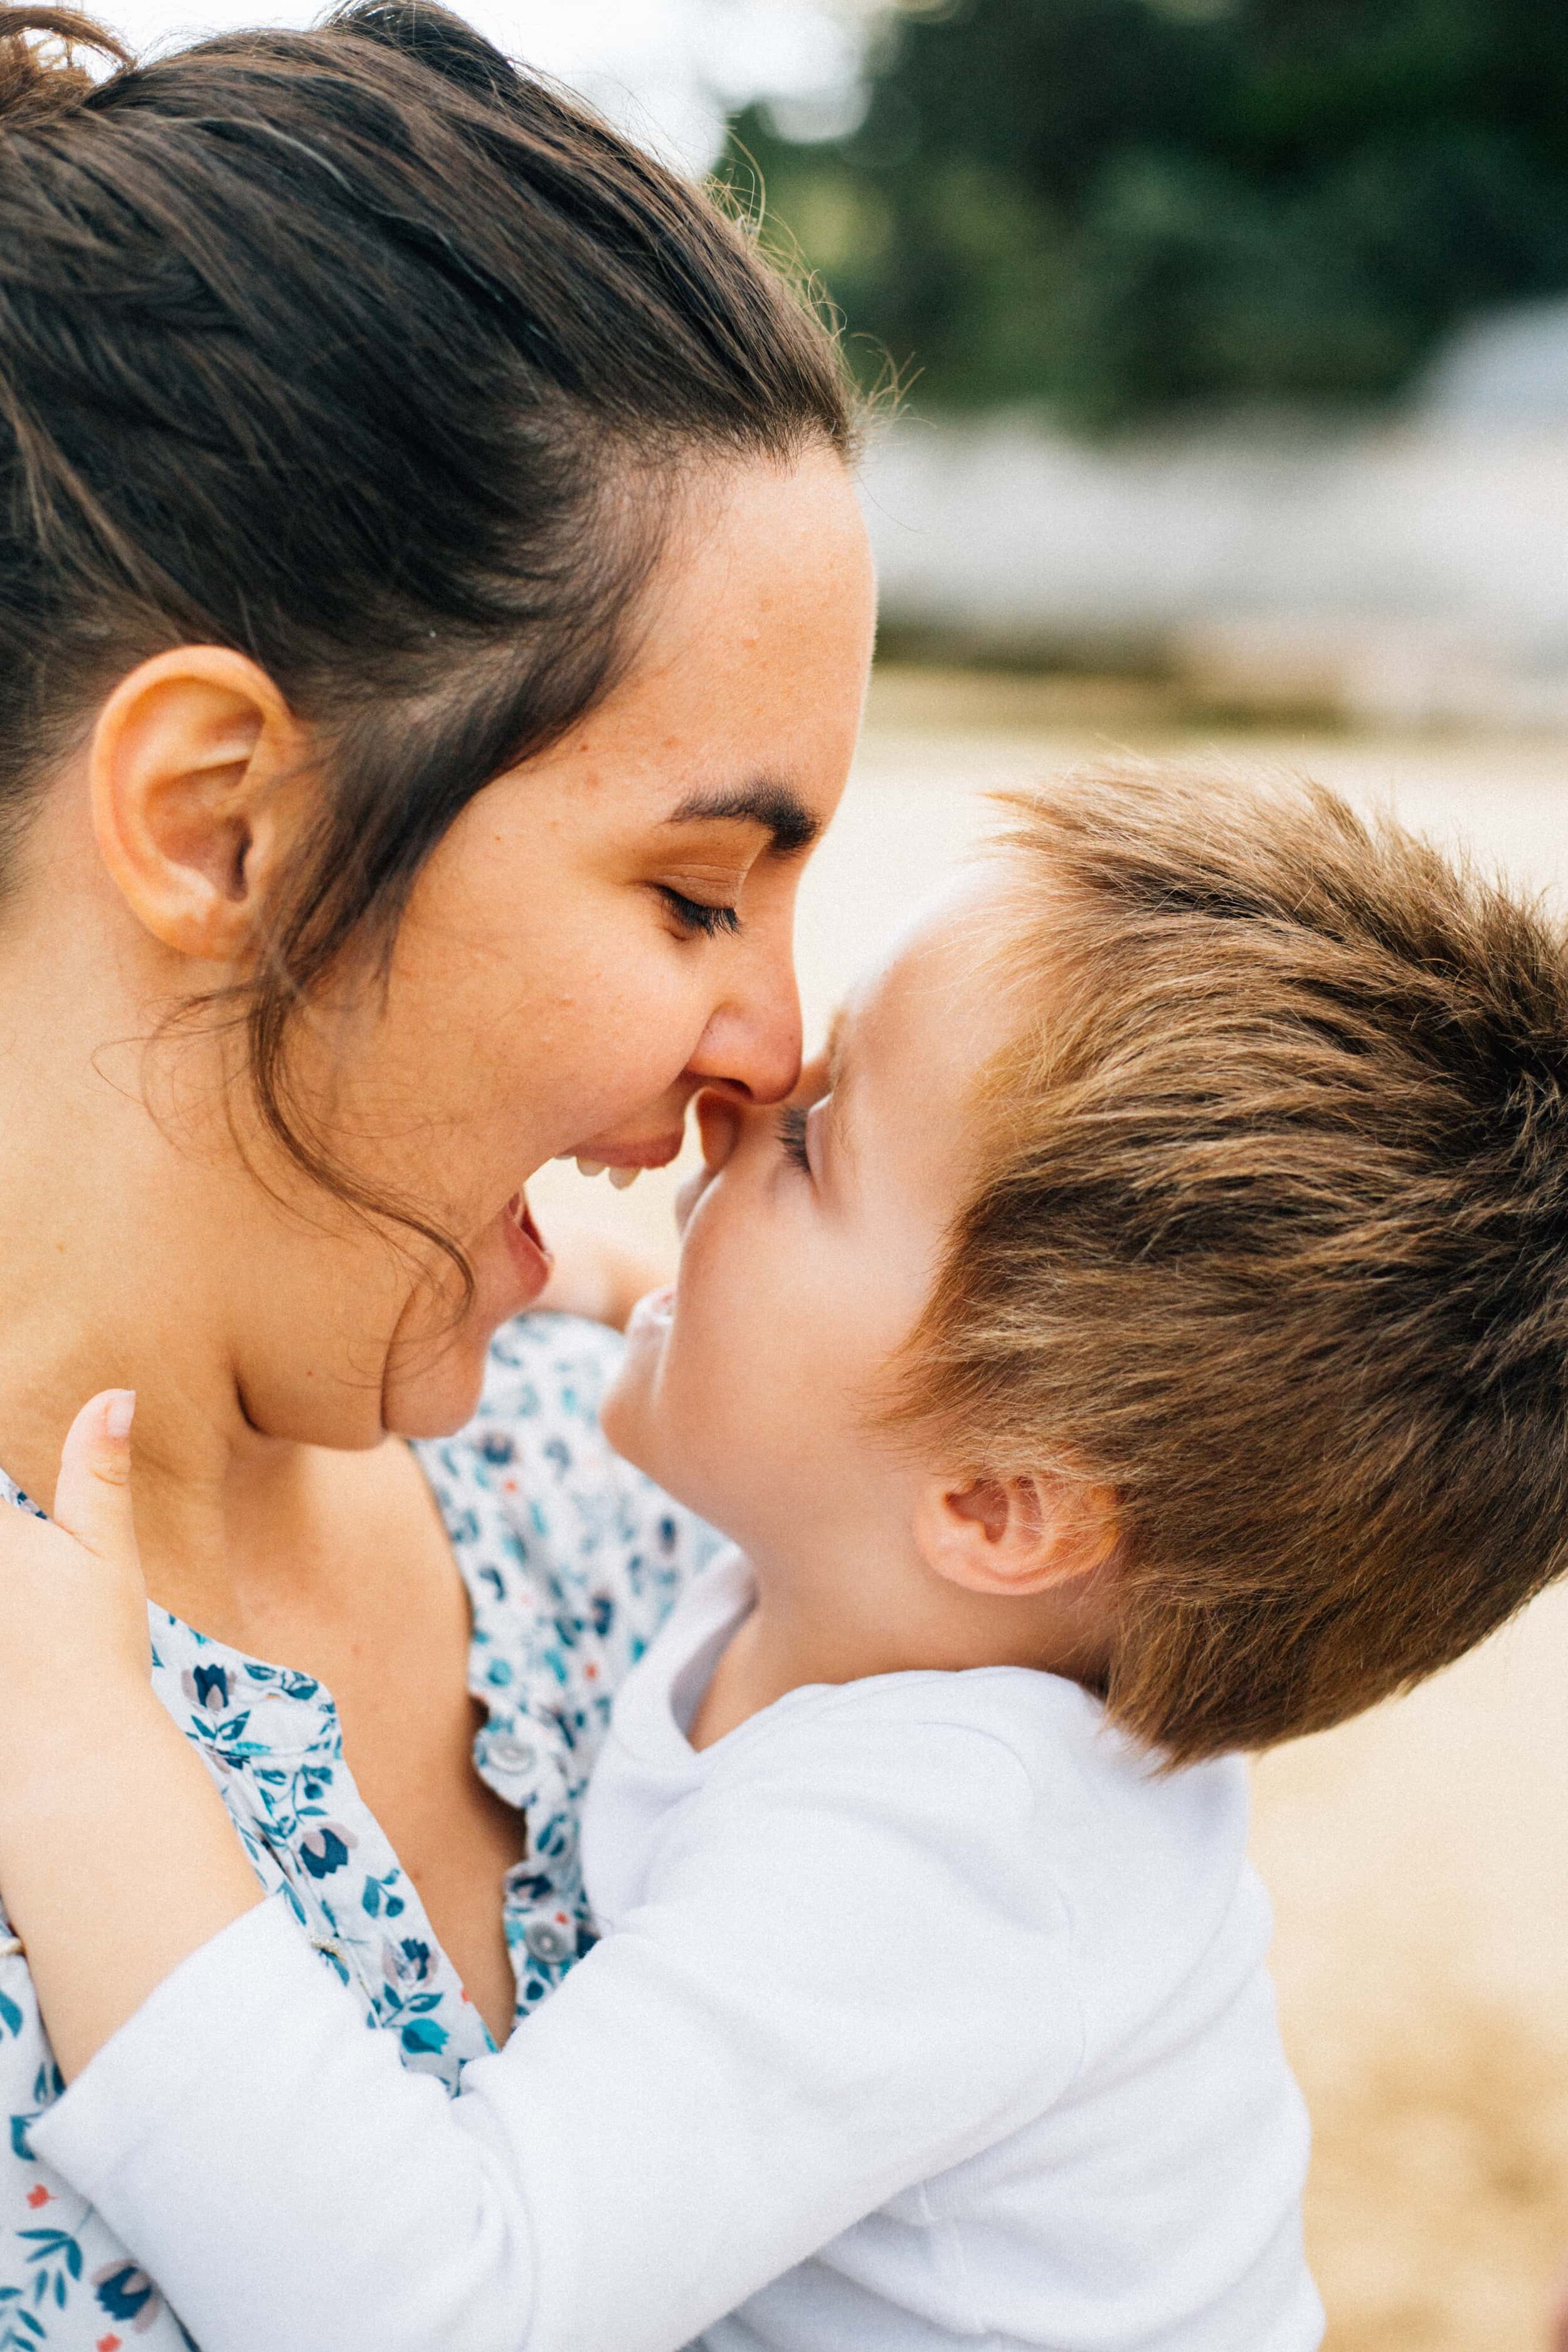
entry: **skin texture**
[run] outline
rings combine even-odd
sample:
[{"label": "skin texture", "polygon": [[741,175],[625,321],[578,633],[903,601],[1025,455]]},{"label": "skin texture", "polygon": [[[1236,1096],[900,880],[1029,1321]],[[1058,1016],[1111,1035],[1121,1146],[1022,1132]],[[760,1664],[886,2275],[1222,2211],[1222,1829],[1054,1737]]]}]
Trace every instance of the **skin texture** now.
[{"label": "skin texture", "polygon": [[[544,1265],[515,1241],[507,1205],[537,1165],[567,1150],[634,1164],[670,1157],[700,1086],[763,1103],[795,1083],[800,1043],[790,938],[801,850],[779,851],[755,815],[689,820],[692,800],[784,791],[817,827],[832,818],[854,746],[871,644],[873,583],[851,485],[837,457],[814,452],[789,471],[755,462],[695,481],[648,596],[639,651],[621,687],[563,742],[483,791],[455,823],[415,884],[384,994],[347,972],[300,1035],[297,1082],[342,1159],[461,1239],[475,1270],[475,1300],[454,1327],[457,1294],[442,1260],[337,1209],[250,1130],[231,1038],[205,1023],[158,1034],[189,1000],[243,970],[271,883],[312,806],[314,748],[261,672],[232,652],[197,647],[159,656],[120,683],[43,800],[0,922],[0,1216],[7,1237],[0,1382],[5,1467],[31,1492],[50,1493],[63,1436],[82,1397],[110,1385],[136,1391],[136,1524],[153,1598],[215,1637],[319,1676],[338,1700],[348,1760],[492,2031],[510,2019],[499,1880],[522,1851],[522,1826],[472,1773],[465,1593],[417,1465],[395,1438],[455,1429],[473,1410],[490,1333],[538,1294]],[[702,937],[669,894],[740,913],[735,933]]]}]

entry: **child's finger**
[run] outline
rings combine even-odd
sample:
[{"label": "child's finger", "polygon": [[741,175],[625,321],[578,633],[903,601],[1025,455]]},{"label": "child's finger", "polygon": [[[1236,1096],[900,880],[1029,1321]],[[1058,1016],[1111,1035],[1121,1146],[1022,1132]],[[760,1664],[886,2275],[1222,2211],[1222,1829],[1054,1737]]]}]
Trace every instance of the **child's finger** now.
[{"label": "child's finger", "polygon": [[64,1443],[53,1512],[55,1522],[98,1557],[122,1564],[135,1564],[138,1557],[132,1507],[130,1433],[135,1401],[133,1391],[110,1390],[91,1398],[77,1415]]}]

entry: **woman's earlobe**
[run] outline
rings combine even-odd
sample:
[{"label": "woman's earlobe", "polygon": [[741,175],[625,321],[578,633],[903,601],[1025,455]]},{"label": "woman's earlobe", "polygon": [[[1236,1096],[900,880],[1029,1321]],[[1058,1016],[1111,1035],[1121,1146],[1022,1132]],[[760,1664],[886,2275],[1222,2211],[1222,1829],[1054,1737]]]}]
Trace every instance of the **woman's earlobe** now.
[{"label": "woman's earlobe", "polygon": [[930,1478],[916,1499],[914,1530],[917,1545],[930,1568],[953,1584],[994,1597],[1026,1596],[1092,1575],[1110,1564],[1121,1532],[1116,1495],[1110,1486],[1055,1475],[1031,1474],[1008,1477]]},{"label": "woman's earlobe", "polygon": [[153,657],[121,680],[99,714],[89,760],[93,829],[104,864],[137,920],[165,947],[182,956],[231,965],[247,958],[284,847],[295,797],[286,788],[302,774],[303,735],[273,683],[256,664],[226,648],[195,646]]}]

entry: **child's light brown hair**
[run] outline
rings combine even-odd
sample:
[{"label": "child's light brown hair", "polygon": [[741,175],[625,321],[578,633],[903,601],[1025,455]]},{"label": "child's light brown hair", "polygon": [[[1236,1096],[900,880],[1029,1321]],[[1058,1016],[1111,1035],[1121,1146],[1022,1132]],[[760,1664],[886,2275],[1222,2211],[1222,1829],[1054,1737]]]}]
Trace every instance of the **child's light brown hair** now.
[{"label": "child's light brown hair", "polygon": [[1122,1514],[1117,1635],[1107,1695],[1113,1717],[1177,1763],[1327,1727],[1461,1655],[1568,1564],[1568,947],[1560,925],[1387,822],[1365,824],[1328,791],[1127,768],[1086,776],[1026,802],[1006,844],[997,955],[1027,1009],[1021,1034],[984,1077],[977,1114],[984,1176],[957,1222],[929,1309],[907,1355],[901,1406],[941,1427],[964,1463],[995,1473],[1052,1465],[1115,1487]]}]

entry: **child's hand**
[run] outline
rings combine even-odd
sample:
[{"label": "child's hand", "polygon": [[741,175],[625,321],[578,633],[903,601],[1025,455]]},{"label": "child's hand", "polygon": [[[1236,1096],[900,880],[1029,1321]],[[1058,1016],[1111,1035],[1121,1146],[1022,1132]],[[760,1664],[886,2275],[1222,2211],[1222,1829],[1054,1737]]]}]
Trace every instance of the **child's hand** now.
[{"label": "child's hand", "polygon": [[670,1266],[593,1229],[552,1219],[551,1237],[554,1264],[550,1281],[535,1304],[536,1310],[573,1314],[622,1331],[637,1299],[669,1278]]},{"label": "child's hand", "polygon": [[146,1603],[132,1510],[130,1429],[135,1397],[129,1391],[105,1391],[78,1413],[65,1440],[51,1521],[16,1508],[0,1509],[0,1801],[38,1762],[41,1727],[101,1706],[111,1688],[148,1685],[151,1657]]}]

